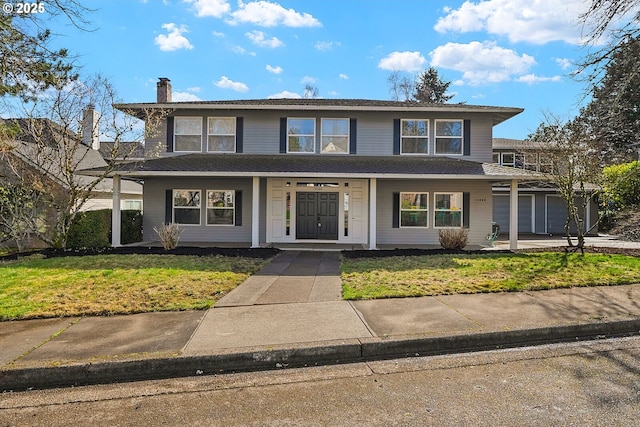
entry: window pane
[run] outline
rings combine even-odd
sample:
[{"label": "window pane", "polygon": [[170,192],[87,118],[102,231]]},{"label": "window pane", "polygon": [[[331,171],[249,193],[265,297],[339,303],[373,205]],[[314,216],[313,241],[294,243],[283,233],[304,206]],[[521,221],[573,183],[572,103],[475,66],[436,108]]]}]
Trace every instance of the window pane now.
[{"label": "window pane", "polygon": [[420,209],[427,210],[427,200],[428,198],[426,193],[401,193],[401,209],[404,210],[416,209]]},{"label": "window pane", "polygon": [[293,135],[314,135],[315,133],[314,127],[315,127],[315,119],[288,119],[288,134]]},{"label": "window pane", "polygon": [[234,207],[234,202],[233,198],[234,196],[234,192],[230,191],[207,191],[207,208],[215,208]]},{"label": "window pane", "polygon": [[428,212],[424,211],[414,211],[416,212],[408,211],[401,211],[401,227],[427,227],[428,216]]},{"label": "window pane", "polygon": [[435,213],[435,227],[461,227],[461,212],[458,211],[454,212],[440,211]]},{"label": "window pane", "polygon": [[235,152],[235,136],[208,136],[208,151],[213,152],[217,151],[228,152]]},{"label": "window pane", "polygon": [[231,117],[232,118],[208,118],[208,133],[211,135],[234,135],[236,128],[235,118]]},{"label": "window pane", "polygon": [[289,136],[289,152],[308,152],[313,153],[315,150],[315,138],[312,136],[307,137],[303,136],[298,137],[294,136]]},{"label": "window pane", "polygon": [[173,195],[173,205],[177,207],[200,207],[200,192],[195,190],[174,190]]},{"label": "window pane", "polygon": [[200,223],[200,210],[191,208],[174,208],[174,222],[178,224],[185,224],[196,225]]},{"label": "window pane", "polygon": [[429,142],[428,138],[402,138],[402,153],[409,153],[428,154],[428,142]]},{"label": "window pane", "polygon": [[234,225],[234,209],[207,209],[207,224],[212,225]]},{"label": "window pane", "polygon": [[421,136],[428,137],[428,121],[424,120],[402,120],[402,136]]},{"label": "window pane", "polygon": [[348,135],[349,127],[349,121],[346,119],[322,119],[322,135],[346,136]]},{"label": "window pane", "polygon": [[329,153],[333,152],[340,153],[348,153],[348,141],[346,137],[322,137],[322,153]]},{"label": "window pane", "polygon": [[462,137],[462,121],[448,121],[436,120],[436,136],[455,136]]},{"label": "window pane", "polygon": [[514,154],[512,153],[503,153],[502,156],[502,164],[513,165],[514,163]]},{"label": "window pane", "polygon": [[201,151],[201,136],[199,135],[188,136],[176,135],[174,143],[174,151]]},{"label": "window pane", "polygon": [[201,135],[202,131],[202,118],[193,118],[175,117],[174,122],[175,135]]},{"label": "window pane", "polygon": [[458,138],[436,138],[436,153],[441,154],[460,154],[462,151],[462,139]]},{"label": "window pane", "polygon": [[462,197],[460,193],[454,193],[450,194],[435,194],[435,209],[457,210],[461,210],[462,201]]}]

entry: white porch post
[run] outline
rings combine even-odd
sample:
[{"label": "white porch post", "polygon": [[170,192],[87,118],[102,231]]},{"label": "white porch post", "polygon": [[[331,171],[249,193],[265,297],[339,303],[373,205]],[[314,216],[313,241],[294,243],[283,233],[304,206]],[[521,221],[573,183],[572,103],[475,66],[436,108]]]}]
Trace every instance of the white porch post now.
[{"label": "white porch post", "polygon": [[259,236],[259,206],[260,178],[256,176],[253,177],[252,200],[252,207],[251,232],[252,240],[251,247],[254,248],[260,247]]},{"label": "white porch post", "polygon": [[369,249],[373,250],[377,249],[377,237],[376,233],[377,225],[377,178],[370,178],[369,187]]},{"label": "white porch post", "polygon": [[510,225],[509,229],[510,245],[510,250],[517,250],[518,240],[518,181],[512,179],[510,189]]},{"label": "white porch post", "polygon": [[112,208],[112,246],[117,247],[121,246],[121,177],[118,175],[114,175],[113,179]]}]

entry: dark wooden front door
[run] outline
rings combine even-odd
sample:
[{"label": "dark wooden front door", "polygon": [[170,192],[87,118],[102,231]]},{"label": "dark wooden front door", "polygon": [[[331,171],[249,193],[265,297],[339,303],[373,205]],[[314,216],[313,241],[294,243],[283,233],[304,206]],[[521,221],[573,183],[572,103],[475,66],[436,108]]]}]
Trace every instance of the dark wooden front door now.
[{"label": "dark wooden front door", "polygon": [[296,219],[296,239],[338,240],[338,193],[297,192]]}]

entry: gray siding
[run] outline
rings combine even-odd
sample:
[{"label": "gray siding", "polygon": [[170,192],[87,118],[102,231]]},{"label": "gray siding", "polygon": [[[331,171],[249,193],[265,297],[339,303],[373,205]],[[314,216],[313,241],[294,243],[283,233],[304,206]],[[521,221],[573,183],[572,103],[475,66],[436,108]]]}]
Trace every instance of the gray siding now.
[{"label": "gray siding", "polygon": [[[433,227],[434,219],[434,192],[470,192],[469,220],[469,245],[487,245],[486,236],[491,232],[492,216],[492,189],[490,183],[478,181],[467,181],[407,180],[377,180],[377,240],[379,244],[399,244],[432,245],[439,246],[438,229]],[[413,191],[429,192],[429,228],[393,228],[393,209],[398,208],[393,206],[393,192],[410,192]]]},{"label": "gray siding", "polygon": [[[159,240],[153,228],[160,228],[165,221],[165,202],[166,190],[177,189],[202,190],[201,220],[201,226],[181,225],[182,234],[179,239],[183,242],[251,242],[252,178],[146,178],[144,188],[144,214],[143,225],[145,241],[155,241]],[[242,190],[242,226],[206,226],[206,208],[205,195],[206,190]]]}]

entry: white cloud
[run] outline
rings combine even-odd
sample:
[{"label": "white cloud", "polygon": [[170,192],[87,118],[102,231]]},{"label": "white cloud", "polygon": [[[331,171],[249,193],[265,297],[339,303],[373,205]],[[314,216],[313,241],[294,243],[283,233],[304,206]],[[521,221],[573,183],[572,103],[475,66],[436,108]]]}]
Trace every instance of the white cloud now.
[{"label": "white cloud", "polygon": [[333,50],[334,47],[338,47],[342,44],[339,42],[323,41],[319,41],[315,43],[315,48],[320,51],[325,52]]},{"label": "white cloud", "polygon": [[248,51],[243,47],[238,45],[231,47],[231,51],[238,54],[243,55],[257,56],[255,52]]},{"label": "white cloud", "polygon": [[202,90],[201,89],[200,87],[191,87],[187,88],[187,91],[193,93],[198,93]]},{"label": "white cloud", "polygon": [[589,2],[582,0],[564,0],[560,2],[556,0],[486,0],[476,2],[466,1],[457,9],[445,9],[446,16],[439,18],[433,29],[441,33],[451,32],[464,33],[478,31],[485,31],[491,34],[506,36],[511,42],[527,42],[537,44],[543,44],[553,41],[562,41],[573,44],[580,44],[582,39],[582,29],[578,22],[579,16],[585,12]]},{"label": "white cloud", "polygon": [[222,76],[219,81],[215,82],[214,81],[214,85],[220,88],[225,89],[230,89],[237,92],[247,92],[249,89],[247,85],[243,83],[239,82],[235,82],[231,80],[226,76]]},{"label": "white cloud", "polygon": [[395,51],[378,62],[378,68],[394,71],[401,71],[412,72],[419,71],[422,67],[426,60],[419,51],[410,52],[408,51],[402,52]]},{"label": "white cloud", "polygon": [[560,82],[562,78],[558,75],[549,77],[538,76],[534,74],[529,74],[518,77],[516,80],[518,82],[525,83],[529,85],[532,85],[536,83],[553,82]]},{"label": "white cloud", "polygon": [[201,17],[213,17],[220,18],[230,11],[230,6],[227,0],[183,0],[183,2],[193,4],[196,11],[196,16]]},{"label": "white cloud", "polygon": [[466,44],[448,43],[435,49],[431,52],[431,66],[455,70],[463,73],[463,80],[467,83],[473,85],[479,85],[487,83],[496,83],[510,80],[514,76],[518,76],[524,74],[536,63],[534,58],[526,54],[520,55],[515,51],[497,46],[493,43],[489,42],[482,43],[476,41]]},{"label": "white cloud", "polygon": [[291,27],[320,27],[323,25],[319,21],[310,14],[297,12],[293,9],[286,9],[279,4],[266,1],[256,1],[245,3],[240,0],[238,3],[239,9],[231,13],[227,23],[234,25],[241,23],[249,23],[265,27],[272,27],[280,25]]},{"label": "white cloud", "polygon": [[305,76],[301,79],[300,83],[303,84],[310,84],[312,85],[316,83],[317,81],[317,79],[313,77],[309,76]]},{"label": "white cloud", "polygon": [[274,48],[284,46],[284,43],[276,37],[272,37],[271,39],[267,39],[262,31],[255,30],[250,32],[245,33],[245,35],[252,43],[261,47]]},{"label": "white cloud", "polygon": [[173,92],[172,96],[172,100],[176,102],[183,102],[198,101],[202,101],[199,97],[192,93],[186,92]]},{"label": "white cloud", "polygon": [[155,39],[155,44],[163,51],[172,51],[182,49],[192,49],[193,47],[187,38],[181,34],[188,32],[188,28],[184,25],[178,26],[174,23],[166,23],[161,26],[168,31],[168,35],[160,34]]},{"label": "white cloud", "polygon": [[271,73],[276,74],[281,74],[283,70],[282,67],[278,66],[275,66],[275,67],[268,64],[266,66],[266,70]]},{"label": "white cloud", "polygon": [[344,80],[348,80],[349,78],[349,76],[348,75],[344,73],[340,73],[339,76],[340,79]]},{"label": "white cloud", "polygon": [[288,91],[284,91],[279,93],[270,95],[266,98],[271,99],[281,99],[285,98],[294,99],[301,99],[302,97],[300,94],[293,92]]},{"label": "white cloud", "polygon": [[556,58],[555,61],[559,66],[561,69],[566,71],[574,65],[572,60],[567,58]]},{"label": "white cloud", "polygon": [[225,33],[217,31],[212,31],[211,35],[212,34],[215,37],[225,37]]}]

